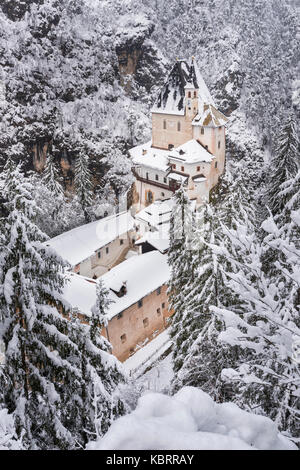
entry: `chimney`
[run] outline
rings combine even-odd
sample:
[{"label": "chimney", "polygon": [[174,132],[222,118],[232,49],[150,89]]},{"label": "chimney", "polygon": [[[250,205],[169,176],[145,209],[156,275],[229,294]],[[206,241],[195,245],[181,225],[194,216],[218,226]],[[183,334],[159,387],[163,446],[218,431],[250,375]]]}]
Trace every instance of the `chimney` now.
[{"label": "chimney", "polygon": [[122,285],[118,294],[118,297],[124,297],[122,296],[126,295],[127,291],[127,283],[125,280],[122,284]]}]

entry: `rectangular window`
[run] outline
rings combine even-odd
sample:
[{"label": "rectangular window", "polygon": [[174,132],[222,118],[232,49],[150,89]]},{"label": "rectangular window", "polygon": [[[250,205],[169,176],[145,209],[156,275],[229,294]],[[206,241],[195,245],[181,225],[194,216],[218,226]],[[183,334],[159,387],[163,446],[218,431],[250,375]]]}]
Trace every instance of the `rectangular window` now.
[{"label": "rectangular window", "polygon": [[164,177],[164,183],[168,184],[167,183],[167,179],[168,178]]},{"label": "rectangular window", "polygon": [[146,179],[149,179],[149,174],[150,173],[146,172]]},{"label": "rectangular window", "polygon": [[204,128],[202,126],[201,130],[201,134],[204,135]]},{"label": "rectangular window", "polygon": [[149,325],[149,320],[150,319],[146,318],[144,319],[143,320],[143,326],[146,327]]},{"label": "rectangular window", "polygon": [[201,171],[200,170],[200,166],[197,166],[197,172]]},{"label": "rectangular window", "polygon": [[179,121],[177,124],[177,131],[180,131],[181,129],[181,124]]},{"label": "rectangular window", "polygon": [[166,120],[164,120],[163,123],[163,129],[166,129],[167,125],[166,127]]},{"label": "rectangular window", "polygon": [[126,334],[123,334],[120,338],[122,343],[125,343],[126,341]]},{"label": "rectangular window", "polygon": [[162,303],[162,309],[166,308],[165,307],[165,303]]},{"label": "rectangular window", "polygon": [[101,252],[100,250],[97,254],[99,259],[101,258]]},{"label": "rectangular window", "polygon": [[109,252],[109,247],[106,247],[106,254],[110,253]]},{"label": "rectangular window", "polygon": [[184,172],[184,166],[181,166],[181,171]]},{"label": "rectangular window", "polygon": [[217,168],[217,166],[218,162],[215,162],[215,168]]},{"label": "rectangular window", "polygon": [[218,141],[218,148],[219,150],[221,146],[221,142],[219,141]]},{"label": "rectangular window", "polygon": [[140,299],[138,302],[138,308],[141,308],[143,305],[143,299]]},{"label": "rectangular window", "polygon": [[158,175],[156,173],[155,178],[157,182],[159,179]]},{"label": "rectangular window", "polygon": [[122,239],[120,239],[120,245],[123,245],[124,244],[124,240]]},{"label": "rectangular window", "polygon": [[156,292],[158,296],[159,295],[161,294],[161,287],[157,288]]},{"label": "rectangular window", "polygon": [[172,164],[172,168],[175,169],[176,169],[176,164]]}]

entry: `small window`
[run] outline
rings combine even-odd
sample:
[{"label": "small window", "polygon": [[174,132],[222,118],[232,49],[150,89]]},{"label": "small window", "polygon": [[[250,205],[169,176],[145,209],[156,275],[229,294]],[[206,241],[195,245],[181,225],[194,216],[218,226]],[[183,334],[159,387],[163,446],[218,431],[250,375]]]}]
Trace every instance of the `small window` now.
[{"label": "small window", "polygon": [[177,131],[180,131],[181,129],[181,123],[179,122],[177,122]]},{"label": "small window", "polygon": [[188,94],[188,98],[191,98],[191,92],[189,90]]},{"label": "small window", "polygon": [[153,201],[153,195],[151,191],[148,191],[147,194],[147,202],[152,203]]},{"label": "small window", "polygon": [[200,166],[197,166],[197,172],[201,171],[200,170]]},{"label": "small window", "polygon": [[162,303],[162,309],[166,308],[165,307],[165,303]]},{"label": "small window", "polygon": [[201,130],[201,134],[204,135],[204,128],[202,126]]},{"label": "small window", "polygon": [[197,96],[197,92],[195,90],[194,92],[194,98],[198,97]]},{"label": "small window", "polygon": [[221,142],[219,141],[218,141],[218,148],[219,150],[221,146]]},{"label": "small window", "polygon": [[143,299],[140,299],[138,302],[138,308],[141,308],[143,305]]},{"label": "small window", "polygon": [[184,166],[181,166],[181,171],[184,172]]},{"label": "small window", "polygon": [[101,251],[97,251],[99,252],[97,253],[99,260],[101,257]]},{"label": "small window", "polygon": [[218,162],[215,162],[215,168],[217,168],[217,166]]},{"label": "small window", "polygon": [[159,295],[161,294],[161,287],[157,288],[156,292],[158,296]]},{"label": "small window", "polygon": [[161,314],[161,310],[159,307],[157,310],[157,316],[160,316]]},{"label": "small window", "polygon": [[146,318],[144,319],[143,320],[143,326],[146,327],[149,325],[149,320],[150,319]]},{"label": "small window", "polygon": [[154,180],[159,181],[159,177],[156,173],[155,178],[156,179]]},{"label": "small window", "polygon": [[122,343],[125,343],[126,341],[126,334],[123,334],[120,338]]},{"label": "small window", "polygon": [[117,319],[119,319],[123,317],[123,312],[121,312],[117,315]]},{"label": "small window", "polygon": [[110,253],[109,252],[109,247],[106,247],[106,254]]},{"label": "small window", "polygon": [[165,195],[164,191],[163,193],[162,191],[161,196],[164,197]]},{"label": "small window", "polygon": [[146,172],[146,177],[147,181],[149,178],[149,174],[150,173]]},{"label": "small window", "polygon": [[168,184],[167,183],[167,179],[168,178],[164,177],[164,183]]},{"label": "small window", "polygon": [[124,240],[122,239],[120,239],[120,245],[123,245],[124,244]]},{"label": "small window", "polygon": [[172,168],[175,169],[176,169],[176,164],[172,164]]},{"label": "small window", "polygon": [[166,121],[165,119],[163,122],[163,129],[166,129],[167,128]]}]

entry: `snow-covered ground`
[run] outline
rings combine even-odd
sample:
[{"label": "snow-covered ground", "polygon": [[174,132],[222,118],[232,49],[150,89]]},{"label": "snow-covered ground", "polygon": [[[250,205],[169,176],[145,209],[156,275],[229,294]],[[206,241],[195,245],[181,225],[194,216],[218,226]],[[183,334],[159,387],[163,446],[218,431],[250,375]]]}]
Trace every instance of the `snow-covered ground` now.
[{"label": "snow-covered ground", "polygon": [[133,355],[123,363],[123,365],[127,373],[131,376],[138,377],[158,359],[171,346],[171,342],[168,333],[167,329],[155,338],[140,349]]},{"label": "snow-covered ground", "polygon": [[217,404],[205,392],[193,387],[185,387],[172,397],[158,393],[146,393],[139,400],[135,411],[115,421],[105,436],[99,440],[88,444],[87,449],[92,450],[170,450],[174,449],[183,450],[215,450],[219,449],[226,450],[230,449],[239,450],[253,449],[278,450],[297,449],[295,445],[279,433],[275,424],[268,418],[243,411],[236,405],[232,403]]}]

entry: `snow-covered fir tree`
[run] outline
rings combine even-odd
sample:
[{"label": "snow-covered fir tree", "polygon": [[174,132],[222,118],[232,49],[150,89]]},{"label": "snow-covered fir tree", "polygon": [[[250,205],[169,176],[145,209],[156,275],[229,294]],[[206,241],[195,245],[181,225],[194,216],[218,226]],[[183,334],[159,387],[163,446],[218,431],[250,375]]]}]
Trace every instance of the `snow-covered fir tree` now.
[{"label": "snow-covered fir tree", "polygon": [[282,214],[287,202],[290,197],[289,194],[293,192],[293,187],[282,187],[285,183],[295,177],[300,167],[300,163],[299,140],[297,134],[295,121],[293,116],[291,116],[283,127],[278,139],[278,142],[273,157],[270,162],[270,173],[269,182],[267,190],[268,194],[268,205],[271,211],[274,216]]},{"label": "snow-covered fir tree", "polygon": [[86,435],[86,443],[90,440],[96,439],[103,435],[109,428],[113,420],[124,413],[124,405],[118,393],[118,385],[125,382],[124,374],[122,367],[118,360],[111,353],[111,345],[101,334],[103,328],[107,327],[107,314],[110,303],[108,290],[105,287],[101,279],[97,281],[96,302],[92,309],[92,315],[88,327],[84,326],[81,327],[81,337],[79,340],[79,348],[83,351],[81,364],[83,376],[84,400],[85,400],[83,409],[85,422],[84,427]]},{"label": "snow-covered fir tree", "polygon": [[50,192],[51,191],[56,197],[63,194],[63,188],[59,181],[59,172],[55,165],[54,160],[52,156],[49,156],[46,161],[46,165],[42,176],[42,181]]},{"label": "snow-covered fir tree", "polygon": [[[227,381],[240,386],[239,392],[236,396],[236,401],[240,402],[245,408],[252,409],[267,415],[276,421],[281,429],[287,431],[295,437],[299,429],[299,399],[297,391],[299,386],[299,365],[294,359],[294,344],[299,336],[299,325],[298,314],[291,301],[290,282],[277,278],[272,279],[262,271],[262,257],[265,247],[257,238],[252,226],[246,217],[236,223],[236,227],[226,232],[232,250],[227,249],[226,245],[217,249],[218,254],[229,258],[232,267],[231,271],[226,271],[228,286],[241,300],[244,306],[243,311],[238,311],[230,306],[223,308],[213,306],[209,307],[226,326],[225,331],[219,335],[218,341],[226,344],[233,348],[237,347],[244,349],[244,357],[238,367],[224,371],[223,376]],[[270,230],[270,223],[263,223],[264,230]]]},{"label": "snow-covered fir tree", "polygon": [[75,164],[75,176],[74,181],[76,193],[78,200],[82,207],[85,217],[86,221],[88,222],[90,218],[89,212],[89,208],[91,207],[93,199],[92,186],[92,179],[91,174],[89,170],[89,160],[87,156],[82,152],[81,152],[77,158]]},{"label": "snow-covered fir tree", "polygon": [[[198,221],[196,235],[198,246],[196,244],[196,272],[193,278],[189,280],[189,291],[185,301],[185,316],[190,318],[188,335],[184,342],[179,349],[182,356],[182,367],[178,370],[172,385],[176,390],[183,385],[197,386],[212,395],[218,401],[226,400],[233,391],[227,389],[221,377],[222,369],[236,365],[238,358],[238,347],[234,350],[223,344],[218,344],[217,338],[224,328],[223,322],[211,314],[210,306],[236,305],[237,309],[241,307],[240,303],[227,287],[226,279],[223,270],[227,260],[218,257],[214,251],[213,246],[223,244],[224,237],[220,222],[220,215],[214,206],[205,204],[197,216]],[[228,203],[227,209],[232,206]]]},{"label": "snow-covered fir tree", "polygon": [[[67,307],[62,300],[62,290],[65,282],[64,263],[57,254],[44,243],[47,238],[34,223],[35,216],[38,210],[31,195],[33,188],[18,167],[11,174],[6,186],[1,193],[8,216],[3,223],[6,248],[1,254],[1,277],[3,284],[1,291],[1,339],[5,345],[5,363],[3,372],[6,380],[2,403],[14,417],[16,434],[21,440],[25,448],[36,449],[72,449],[82,446],[87,442],[85,424],[88,416],[92,414],[95,406],[109,414],[105,418],[99,412],[98,427],[107,427],[107,420],[112,418],[115,410],[110,392],[121,376],[117,371],[116,361],[106,350],[105,340],[96,338],[94,319],[91,328],[91,340],[87,339],[85,329],[79,323],[68,319]],[[86,391],[90,384],[96,385],[93,396]],[[104,380],[111,385],[105,389]],[[98,405],[102,398],[102,408]],[[106,403],[110,403],[110,408],[106,408]],[[111,372],[107,372],[111,364]],[[104,405],[103,394],[106,400]]]},{"label": "snow-covered fir tree", "polygon": [[171,270],[171,275],[168,287],[169,308],[175,312],[172,317],[170,333],[173,343],[173,352],[174,370],[177,371],[182,365],[183,357],[181,349],[189,338],[189,325],[192,319],[186,313],[185,305],[190,288],[190,284],[195,274],[195,251],[193,246],[195,225],[195,221],[191,204],[182,185],[175,193],[174,198],[174,204],[170,219],[170,247],[168,253],[168,260]]}]

